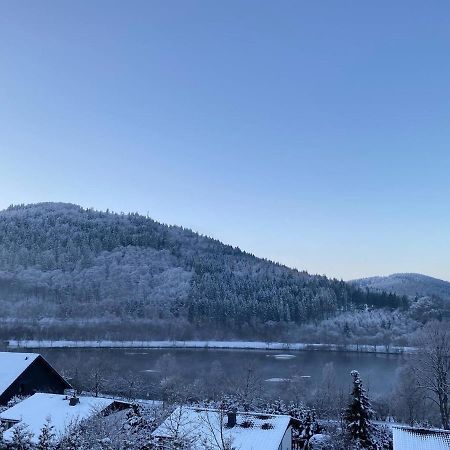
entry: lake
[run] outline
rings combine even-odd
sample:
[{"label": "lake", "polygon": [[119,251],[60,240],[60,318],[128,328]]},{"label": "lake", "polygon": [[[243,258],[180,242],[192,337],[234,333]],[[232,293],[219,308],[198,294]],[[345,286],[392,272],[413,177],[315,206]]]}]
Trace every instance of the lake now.
[{"label": "lake", "polygon": [[[337,381],[343,388],[349,388],[351,382],[350,371],[355,369],[360,372],[365,386],[371,394],[388,394],[396,380],[397,369],[407,361],[408,355],[315,351],[277,351],[271,352],[259,350],[175,349],[132,349],[66,348],[62,349],[46,348],[31,350],[40,352],[55,368],[64,372],[75,367],[82,373],[84,367],[93,367],[100,363],[111,377],[121,377],[132,372],[149,385],[158,380],[158,360],[165,354],[172,355],[178,371],[186,382],[206,375],[213,364],[219,364],[227,377],[237,376],[251,365],[269,391],[282,390],[283,380],[295,377],[310,382],[313,386],[321,382],[324,365],[333,362]],[[146,395],[152,395],[151,389]]]}]

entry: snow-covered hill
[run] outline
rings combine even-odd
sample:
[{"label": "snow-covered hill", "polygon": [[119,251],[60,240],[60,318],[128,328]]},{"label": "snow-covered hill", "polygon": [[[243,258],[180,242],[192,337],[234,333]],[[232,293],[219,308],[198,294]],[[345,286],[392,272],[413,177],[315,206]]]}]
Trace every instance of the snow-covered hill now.
[{"label": "snow-covered hill", "polygon": [[250,254],[184,228],[165,225],[137,214],[118,214],[85,209],[75,205],[60,203],[42,203],[33,205],[19,205],[0,212],[0,317],[25,320],[48,318],[63,320],[72,319],[145,319],[154,323],[188,323],[200,327],[213,323],[214,328],[238,329],[260,326],[264,328],[266,323],[293,323],[302,324],[329,318],[343,311],[368,305],[378,308],[396,308],[403,303],[398,297],[362,291],[341,281],[297,271]]},{"label": "snow-covered hill", "polygon": [[373,277],[356,280],[352,280],[351,283],[362,288],[367,288],[372,291],[377,292],[391,292],[398,295],[417,296],[437,296],[446,300],[450,300],[450,282],[424,275],[415,273],[398,273],[382,277]]}]

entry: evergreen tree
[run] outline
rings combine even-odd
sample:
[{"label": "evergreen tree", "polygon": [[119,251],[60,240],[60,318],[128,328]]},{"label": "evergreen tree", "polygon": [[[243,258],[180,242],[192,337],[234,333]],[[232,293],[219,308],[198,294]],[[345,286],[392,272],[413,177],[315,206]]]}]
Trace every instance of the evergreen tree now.
[{"label": "evergreen tree", "polygon": [[97,441],[99,449],[100,450],[113,450],[113,446],[110,438],[102,438]]},{"label": "evergreen tree", "polygon": [[56,435],[54,431],[54,428],[49,417],[48,419],[47,417],[46,422],[41,430],[38,440],[37,450],[53,450],[55,447],[55,443]]},{"label": "evergreen tree", "polygon": [[83,438],[80,428],[75,424],[67,428],[67,433],[63,440],[58,447],[59,450],[83,450],[85,449],[84,445]]},{"label": "evergreen tree", "polygon": [[11,450],[32,450],[33,448],[32,440],[33,434],[28,428],[28,426],[22,423],[18,423],[20,424],[15,425],[13,429],[12,438],[9,444],[8,448]]},{"label": "evergreen tree", "polygon": [[353,388],[351,394],[351,400],[345,412],[345,418],[347,425],[347,430],[351,439],[359,448],[366,449],[377,449],[373,442],[372,435],[374,431],[374,427],[371,422],[374,413],[363,385],[358,371],[354,370],[350,373],[353,378]]}]

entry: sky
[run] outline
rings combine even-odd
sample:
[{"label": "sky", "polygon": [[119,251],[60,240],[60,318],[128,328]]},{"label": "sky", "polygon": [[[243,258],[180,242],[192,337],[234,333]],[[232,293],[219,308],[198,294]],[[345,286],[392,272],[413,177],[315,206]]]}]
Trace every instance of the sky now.
[{"label": "sky", "polygon": [[0,210],[11,204],[60,200],[98,209],[140,212],[165,223],[182,225],[264,257],[311,272],[346,279],[400,272],[420,272],[450,281],[450,1],[425,2],[414,0],[363,2],[356,0],[290,1],[232,0],[220,2],[206,0],[60,1],[5,0],[0,3]]}]

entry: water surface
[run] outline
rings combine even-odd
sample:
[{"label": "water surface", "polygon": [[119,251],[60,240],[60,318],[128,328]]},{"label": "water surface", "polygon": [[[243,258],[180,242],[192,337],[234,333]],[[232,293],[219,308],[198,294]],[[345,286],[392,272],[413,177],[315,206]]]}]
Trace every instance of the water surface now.
[{"label": "water surface", "polygon": [[327,363],[333,362],[337,382],[346,389],[351,383],[350,370],[356,370],[360,372],[365,385],[371,394],[385,394],[389,393],[396,379],[396,372],[409,356],[347,352],[307,351],[272,352],[257,350],[177,349],[133,349],[66,348],[62,349],[43,349],[37,350],[60,371],[77,366],[82,373],[84,367],[92,367],[100,363],[112,376],[125,376],[131,372],[151,383],[156,381],[158,376],[158,360],[165,354],[172,355],[178,371],[187,382],[206,375],[214,362],[218,362],[227,377],[239,376],[250,365],[269,389],[285,380],[294,378],[308,380],[314,385],[320,383],[324,367]]}]

